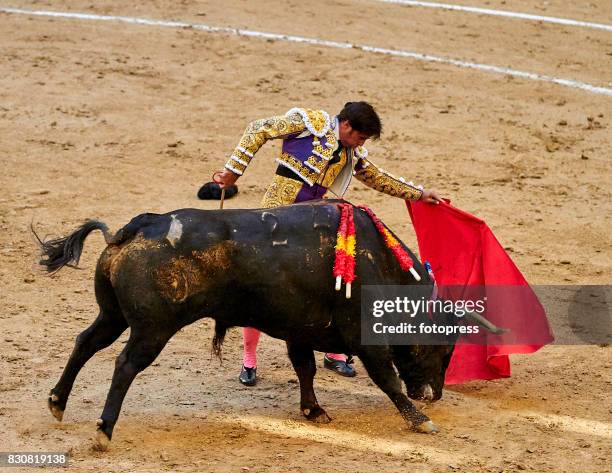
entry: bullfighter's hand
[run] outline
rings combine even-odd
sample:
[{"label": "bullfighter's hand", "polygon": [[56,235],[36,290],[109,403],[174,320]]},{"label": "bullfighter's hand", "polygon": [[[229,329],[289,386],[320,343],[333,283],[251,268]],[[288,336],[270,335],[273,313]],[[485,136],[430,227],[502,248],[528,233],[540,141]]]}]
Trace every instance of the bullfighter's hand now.
[{"label": "bullfighter's hand", "polygon": [[227,169],[222,169],[224,170],[219,171],[214,174],[214,181],[219,184],[220,188],[226,188],[234,185],[239,176],[231,171]]},{"label": "bullfighter's hand", "polygon": [[425,189],[427,190],[423,190],[422,194],[419,200],[420,200],[427,203],[434,204],[438,204],[443,201],[442,200],[442,199],[437,192],[438,191],[433,190],[429,190]]}]

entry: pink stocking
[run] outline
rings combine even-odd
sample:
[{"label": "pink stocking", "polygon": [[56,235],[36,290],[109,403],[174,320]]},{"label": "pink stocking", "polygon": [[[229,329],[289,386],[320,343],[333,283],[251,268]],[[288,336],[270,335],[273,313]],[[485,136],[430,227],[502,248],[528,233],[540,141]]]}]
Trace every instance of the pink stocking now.
[{"label": "pink stocking", "polygon": [[243,366],[249,368],[253,368],[257,366],[256,351],[261,332],[255,328],[249,327],[243,327]]}]

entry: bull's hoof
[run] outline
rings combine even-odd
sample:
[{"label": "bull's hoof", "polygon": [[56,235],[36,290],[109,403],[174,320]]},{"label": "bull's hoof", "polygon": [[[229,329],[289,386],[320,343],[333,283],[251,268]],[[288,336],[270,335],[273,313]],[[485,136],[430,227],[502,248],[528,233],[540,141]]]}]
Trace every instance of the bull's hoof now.
[{"label": "bull's hoof", "polygon": [[110,444],[110,439],[106,433],[99,429],[98,429],[93,440],[92,450],[100,452],[104,452],[108,451]]},{"label": "bull's hoof", "polygon": [[328,423],[332,421],[332,420],[327,414],[325,410],[318,406],[310,410],[307,408],[302,410],[303,414],[309,421],[317,423]]},{"label": "bull's hoof", "polygon": [[439,432],[439,430],[437,426],[430,420],[429,420],[420,424],[413,426],[413,428],[416,432],[428,434],[433,434]]},{"label": "bull's hoof", "polygon": [[48,407],[50,411],[55,418],[57,420],[61,422],[63,418],[64,411],[59,405],[59,399],[56,394],[51,393],[48,398]]}]

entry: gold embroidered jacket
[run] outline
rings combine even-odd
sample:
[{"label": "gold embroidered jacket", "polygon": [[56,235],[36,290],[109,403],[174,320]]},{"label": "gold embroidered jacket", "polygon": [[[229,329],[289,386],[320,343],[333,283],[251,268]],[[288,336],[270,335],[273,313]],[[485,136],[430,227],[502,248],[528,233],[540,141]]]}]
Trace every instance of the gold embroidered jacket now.
[{"label": "gold embroidered jacket", "polygon": [[238,175],[242,175],[257,152],[269,139],[283,139],[281,156],[276,160],[279,164],[290,169],[309,185],[318,184],[329,189],[338,196],[343,196],[347,189],[352,175],[370,187],[387,194],[409,200],[418,200],[422,194],[422,187],[413,185],[402,177],[398,178],[378,167],[367,158],[368,152],[363,146],[354,149],[343,148],[340,153],[340,161],[330,164],[334,152],[338,146],[338,122],[335,116],[332,120],[325,111],[295,108],[290,110],[283,116],[276,116],[251,122],[246,129],[225,167]]}]

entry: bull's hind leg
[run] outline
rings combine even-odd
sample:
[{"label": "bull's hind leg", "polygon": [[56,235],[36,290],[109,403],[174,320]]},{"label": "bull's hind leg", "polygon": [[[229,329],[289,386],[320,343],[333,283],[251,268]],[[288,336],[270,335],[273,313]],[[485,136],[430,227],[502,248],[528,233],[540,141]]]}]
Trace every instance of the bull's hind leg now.
[{"label": "bull's hind leg", "polygon": [[58,382],[49,394],[48,406],[52,414],[58,421],[62,420],[67,401],[78,373],[89,359],[97,352],[113,343],[127,327],[127,323],[120,311],[101,311],[92,325],[77,336],[75,345],[61,376]]},{"label": "bull's hind leg", "polygon": [[387,347],[381,347],[367,346],[359,354],[360,359],[364,365],[370,377],[381,390],[389,397],[399,410],[402,416],[407,422],[413,430],[424,433],[436,433],[438,430],[434,423],[424,414],[416,408],[402,391],[401,382],[394,369]]},{"label": "bull's hind leg", "polygon": [[[98,427],[94,447],[99,450],[107,450],[111,439],[114,427],[118,418],[123,401],[131,384],[138,373],[142,371],[152,363],[175,332],[166,332],[136,331],[132,326],[132,332],[128,341],[121,354],[117,357],[112,381],[101,417],[97,422]],[[155,327],[158,331],[160,327]]]},{"label": "bull's hind leg", "polygon": [[287,342],[288,353],[299,380],[301,401],[300,400],[302,414],[308,419],[315,422],[324,423],[330,422],[331,418],[327,414],[318,404],[314,391],[313,382],[316,371],[316,365],[312,348]]}]

